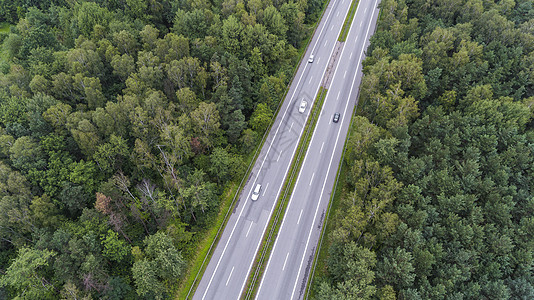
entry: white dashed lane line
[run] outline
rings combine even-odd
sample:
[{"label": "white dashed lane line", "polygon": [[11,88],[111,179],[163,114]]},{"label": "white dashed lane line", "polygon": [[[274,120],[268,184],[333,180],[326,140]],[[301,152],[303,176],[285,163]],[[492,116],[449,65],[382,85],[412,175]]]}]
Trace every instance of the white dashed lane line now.
[{"label": "white dashed lane line", "polygon": [[251,222],[246,234],[246,236],[247,238],[250,231],[253,224],[253,222]]},{"label": "white dashed lane line", "polygon": [[286,265],[289,253],[289,251],[286,255],[286,256],[284,263],[282,271],[283,270],[284,270]]},{"label": "white dashed lane line", "polygon": [[230,274],[227,280],[226,285],[227,286],[229,282],[233,272],[234,268],[233,266]]}]

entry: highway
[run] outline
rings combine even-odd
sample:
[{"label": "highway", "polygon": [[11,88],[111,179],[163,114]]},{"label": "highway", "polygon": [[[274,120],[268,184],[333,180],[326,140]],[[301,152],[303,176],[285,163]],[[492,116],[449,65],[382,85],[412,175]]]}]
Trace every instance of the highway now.
[{"label": "highway", "polygon": [[[308,149],[280,229],[256,295],[256,299],[302,299],[304,294],[315,250],[317,246],[323,221],[334,184],[336,174],[341,158],[344,144],[350,124],[350,117],[353,112],[361,79],[361,62],[365,56],[364,52],[375,27],[378,16],[378,0],[360,0],[351,28],[338,61],[325,101]],[[339,123],[333,123],[332,118],[335,112],[341,113]]]},{"label": "highway", "polygon": [[[317,28],[302,62],[299,67],[263,147],[233,211],[194,294],[192,299],[238,299],[242,293],[255,256],[258,250],[269,220],[272,214],[300,138],[305,124],[331,57],[334,52],[339,34],[350,5],[350,0],[331,0]],[[250,201],[251,193],[258,182],[263,186],[258,201]],[[309,103],[304,113],[298,113],[298,106],[303,98]],[[315,62],[307,64],[307,59],[313,53]]]}]

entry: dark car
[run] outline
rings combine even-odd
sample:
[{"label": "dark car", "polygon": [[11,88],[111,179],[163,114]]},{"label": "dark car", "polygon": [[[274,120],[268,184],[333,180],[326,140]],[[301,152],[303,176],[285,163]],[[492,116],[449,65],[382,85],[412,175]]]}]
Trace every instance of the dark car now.
[{"label": "dark car", "polygon": [[340,117],[340,113],[336,112],[333,117],[333,122],[336,123],[338,122]]}]

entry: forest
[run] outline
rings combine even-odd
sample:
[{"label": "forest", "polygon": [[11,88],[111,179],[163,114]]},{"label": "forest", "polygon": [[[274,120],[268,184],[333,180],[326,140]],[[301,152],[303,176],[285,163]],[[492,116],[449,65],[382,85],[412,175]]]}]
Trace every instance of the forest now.
[{"label": "forest", "polygon": [[344,157],[340,201],[330,215],[325,247],[328,254],[313,286],[314,299],[534,299],[534,3],[528,0],[382,0],[378,28],[367,50],[357,112],[353,119]]},{"label": "forest", "polygon": [[10,29],[0,35],[0,299],[173,299],[201,240],[220,210],[222,194],[232,180],[240,180],[285,91],[323,5],[322,1],[250,0],[245,2],[234,0],[78,0],[70,1],[0,0],[0,24],[11,24]]}]

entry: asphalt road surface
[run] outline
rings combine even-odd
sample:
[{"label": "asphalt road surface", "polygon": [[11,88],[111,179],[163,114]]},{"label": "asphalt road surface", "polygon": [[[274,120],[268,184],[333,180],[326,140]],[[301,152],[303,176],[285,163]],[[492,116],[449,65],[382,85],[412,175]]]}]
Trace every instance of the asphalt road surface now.
[{"label": "asphalt road surface", "polygon": [[[235,208],[230,218],[192,299],[238,299],[242,293],[255,256],[258,250],[268,222],[273,212],[276,200],[280,193],[282,185],[287,173],[312,105],[326,71],[328,63],[333,54],[342,25],[350,5],[350,0],[331,0],[318,26],[305,56],[291,85],[264,145],[256,162]],[[251,193],[258,182],[263,186],[258,200],[254,202],[250,200]],[[299,113],[298,108],[302,98],[307,101],[308,105],[304,113]],[[306,63],[310,54],[314,54],[314,63]]]},{"label": "asphalt road surface", "polygon": [[[340,56],[319,118],[281,226],[257,293],[256,299],[299,299],[303,298],[315,250],[317,246],[323,220],[333,187],[343,148],[350,124],[350,118],[354,108],[361,79],[361,62],[364,58],[369,39],[374,30],[378,14],[378,0],[360,0],[350,31]],[[338,123],[331,122],[335,112],[340,112],[340,119]]]}]

